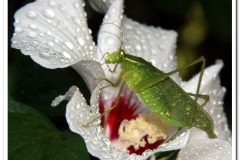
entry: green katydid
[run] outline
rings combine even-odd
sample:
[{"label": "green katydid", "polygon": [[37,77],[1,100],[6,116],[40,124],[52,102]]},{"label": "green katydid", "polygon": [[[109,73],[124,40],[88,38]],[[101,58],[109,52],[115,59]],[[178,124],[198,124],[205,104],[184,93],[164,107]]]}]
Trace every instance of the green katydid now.
[{"label": "green katydid", "polygon": [[[122,69],[117,81],[114,83],[109,80],[105,78],[100,78],[100,80],[104,80],[108,82],[113,86],[116,87],[120,85],[120,87],[115,104],[110,108],[99,116],[94,119],[83,126],[87,127],[90,124],[117,106],[119,102],[121,92],[122,92],[124,84],[127,83],[129,89],[136,93],[143,104],[149,108],[153,112],[159,116],[163,122],[172,126],[179,127],[178,131],[183,127],[189,126],[189,128],[194,127],[198,128],[206,132],[209,138],[217,138],[214,132],[214,125],[213,121],[211,117],[202,107],[207,103],[209,99],[209,95],[203,95],[199,94],[200,87],[204,69],[205,67],[205,61],[204,57],[201,57],[190,64],[184,67],[180,68],[168,73],[165,73],[155,67],[150,63],[141,58],[126,53],[121,48],[116,51],[108,55],[105,59],[105,64],[117,64],[112,72],[116,71],[115,70],[117,65],[120,64]],[[188,93],[183,90],[180,86],[169,77],[170,76],[195,64],[200,63],[198,62],[202,62],[202,65],[197,88],[196,94]],[[205,102],[200,105],[197,102],[198,98],[202,98]],[[195,96],[195,99],[191,98]]]}]

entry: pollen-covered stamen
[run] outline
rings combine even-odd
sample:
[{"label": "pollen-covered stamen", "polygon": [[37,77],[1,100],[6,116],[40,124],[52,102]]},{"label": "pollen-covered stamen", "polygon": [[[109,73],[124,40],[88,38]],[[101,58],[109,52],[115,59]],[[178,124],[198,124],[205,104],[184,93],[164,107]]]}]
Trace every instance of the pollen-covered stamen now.
[{"label": "pollen-covered stamen", "polygon": [[139,114],[137,118],[130,121],[124,121],[122,122],[118,132],[119,134],[119,140],[124,143],[126,144],[130,144],[130,147],[126,148],[122,148],[120,149],[128,150],[130,154],[135,153],[140,155],[147,149],[155,149],[161,144],[162,144],[167,137],[169,131],[174,129],[174,127],[168,125],[163,122],[162,121],[158,116],[153,113],[149,114],[150,115]]}]

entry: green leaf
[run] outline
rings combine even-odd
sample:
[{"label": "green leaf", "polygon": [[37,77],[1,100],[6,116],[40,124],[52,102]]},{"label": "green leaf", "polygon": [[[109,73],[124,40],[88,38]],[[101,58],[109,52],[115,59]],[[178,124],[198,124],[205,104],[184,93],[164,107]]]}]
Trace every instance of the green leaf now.
[{"label": "green leaf", "polygon": [[9,99],[8,104],[8,158],[11,160],[44,160],[48,159],[55,160],[66,160],[79,159],[88,160],[89,156],[84,143],[83,139],[78,135],[68,132],[61,132],[54,126],[50,120],[34,109],[21,103]]},{"label": "green leaf", "polygon": [[157,160],[176,160],[177,158],[178,152],[181,150],[172,150],[174,151],[160,152],[156,153],[155,156]]},{"label": "green leaf", "polygon": [[69,89],[70,87],[74,85],[78,87],[84,95],[87,100],[90,99],[90,93],[87,87],[84,82],[80,76],[75,70],[70,67],[62,69],[56,69],[52,70],[44,68],[36,63],[28,56],[22,55],[20,51],[13,49],[9,49],[9,57],[12,57],[9,63],[8,68],[8,91],[9,95],[17,101],[21,102],[30,106],[38,111],[44,115],[48,118],[60,129],[60,127],[64,129],[68,127],[65,121],[65,111],[66,101],[62,102],[58,107],[51,107],[51,103],[57,96],[65,94]]}]

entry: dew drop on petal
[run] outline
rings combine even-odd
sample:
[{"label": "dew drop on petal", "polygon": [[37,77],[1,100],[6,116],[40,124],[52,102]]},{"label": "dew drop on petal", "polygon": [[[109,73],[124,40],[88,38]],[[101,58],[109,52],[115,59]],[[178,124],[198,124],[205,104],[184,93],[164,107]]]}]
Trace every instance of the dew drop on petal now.
[{"label": "dew drop on petal", "polygon": [[90,28],[89,30],[89,34],[92,34],[92,30]]},{"label": "dew drop on petal", "polygon": [[82,3],[81,1],[83,8],[85,6],[85,2],[86,1],[82,0]]},{"label": "dew drop on petal", "polygon": [[28,11],[26,15],[27,15],[28,18],[32,19],[36,18],[36,13],[34,11],[30,10],[31,11]]},{"label": "dew drop on petal", "polygon": [[47,42],[48,46],[53,48],[54,47],[54,43],[52,42],[48,42],[48,44]]},{"label": "dew drop on petal", "polygon": [[75,2],[74,4],[75,8],[79,8],[79,4]]},{"label": "dew drop on petal", "polygon": [[57,25],[58,29],[63,29],[67,27],[67,25],[65,21],[60,21],[62,20],[58,21]]},{"label": "dew drop on petal", "polygon": [[47,31],[47,34],[51,36],[53,34],[49,31]]},{"label": "dew drop on petal", "polygon": [[16,19],[15,22],[16,24],[20,23],[20,21]]},{"label": "dew drop on petal", "polygon": [[66,42],[64,43],[68,49],[72,50],[73,48],[73,44],[69,42]]},{"label": "dew drop on petal", "polygon": [[84,40],[80,37],[76,37],[77,40],[81,47],[82,46],[84,45]]},{"label": "dew drop on petal", "polygon": [[114,41],[114,39],[110,36],[108,36],[105,41],[107,45],[113,45]]},{"label": "dew drop on petal", "polygon": [[50,0],[48,3],[49,7],[55,7],[56,6],[56,2],[54,0]]},{"label": "dew drop on petal", "polygon": [[43,33],[39,33],[39,35],[43,37],[45,35]]},{"label": "dew drop on petal", "polygon": [[59,43],[59,41],[56,37],[54,40],[55,43]]},{"label": "dew drop on petal", "polygon": [[69,59],[71,59],[71,55],[65,51],[63,51],[62,54],[63,56]]},{"label": "dew drop on petal", "polygon": [[142,50],[141,49],[141,46],[139,45],[135,45],[135,49],[138,51]]},{"label": "dew drop on petal", "polygon": [[38,28],[37,25],[33,24],[30,24],[28,27],[31,29],[36,30]]},{"label": "dew drop on petal", "polygon": [[46,18],[50,18],[51,19],[55,17],[55,13],[50,9],[46,9],[42,12],[43,14]]},{"label": "dew drop on petal", "polygon": [[103,17],[107,20],[111,17],[109,16],[111,15],[107,14]]},{"label": "dew drop on petal", "polygon": [[116,8],[112,8],[111,12],[112,10],[112,13],[114,13],[116,12]]},{"label": "dew drop on petal", "polygon": [[22,33],[23,31],[24,30],[20,27],[16,27],[15,30],[16,33]]},{"label": "dew drop on petal", "polygon": [[65,6],[61,4],[62,5],[59,5],[58,9],[62,12],[66,12],[66,10]]},{"label": "dew drop on petal", "polygon": [[36,38],[37,34],[35,32],[29,31],[31,32],[28,32],[27,36],[31,38]]},{"label": "dew drop on petal", "polygon": [[80,25],[80,21],[77,17],[73,17],[72,19],[74,23],[77,23],[75,24]]},{"label": "dew drop on petal", "polygon": [[75,107],[77,108],[75,109],[79,109],[80,108],[80,104],[78,102]]},{"label": "dew drop on petal", "polygon": [[50,55],[48,53],[44,52],[40,52],[39,55],[41,57],[45,59],[51,58],[50,57]]}]

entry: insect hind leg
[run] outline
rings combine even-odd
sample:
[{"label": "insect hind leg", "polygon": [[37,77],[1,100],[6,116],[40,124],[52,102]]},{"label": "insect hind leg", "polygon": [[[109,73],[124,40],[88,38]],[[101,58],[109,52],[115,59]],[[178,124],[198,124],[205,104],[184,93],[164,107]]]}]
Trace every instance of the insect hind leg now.
[{"label": "insect hind leg", "polygon": [[[206,63],[206,59],[205,61],[204,57],[201,57],[195,61],[203,62],[202,63],[201,69],[198,82],[196,93],[195,96],[195,102],[197,103],[198,98],[202,96],[199,94],[201,85],[201,83],[204,71]],[[191,125],[189,127],[191,128],[192,126],[196,111],[197,107],[197,104],[194,109],[193,116],[192,115]],[[207,102],[206,100],[205,102],[202,106],[206,104]]]},{"label": "insect hind leg", "polygon": [[[204,99],[204,103],[200,105],[202,106],[200,107],[204,107],[209,100],[209,96],[207,95],[198,94],[198,99],[199,98]],[[191,96],[192,96],[196,97],[197,95],[192,93],[187,93]]]}]

